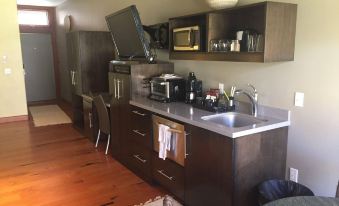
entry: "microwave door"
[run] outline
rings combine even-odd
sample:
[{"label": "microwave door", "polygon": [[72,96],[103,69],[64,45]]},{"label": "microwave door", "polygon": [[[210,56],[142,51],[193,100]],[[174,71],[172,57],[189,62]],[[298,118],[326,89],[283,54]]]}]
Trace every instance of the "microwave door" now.
[{"label": "microwave door", "polygon": [[190,42],[191,30],[182,30],[184,31],[179,31],[175,32],[174,39],[174,45],[178,47],[188,47],[190,46]]}]

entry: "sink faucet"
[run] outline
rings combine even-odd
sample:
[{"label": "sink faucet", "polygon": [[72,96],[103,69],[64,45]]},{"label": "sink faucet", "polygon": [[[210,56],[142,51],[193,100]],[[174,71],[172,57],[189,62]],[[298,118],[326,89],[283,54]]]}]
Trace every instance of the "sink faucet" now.
[{"label": "sink faucet", "polygon": [[252,87],[252,90],[254,91],[250,92],[240,89],[235,91],[235,94],[240,95],[238,94],[243,94],[249,98],[251,102],[252,106],[252,115],[255,117],[257,117],[258,107],[258,94],[256,89],[253,85],[249,84],[248,85],[251,89]]}]

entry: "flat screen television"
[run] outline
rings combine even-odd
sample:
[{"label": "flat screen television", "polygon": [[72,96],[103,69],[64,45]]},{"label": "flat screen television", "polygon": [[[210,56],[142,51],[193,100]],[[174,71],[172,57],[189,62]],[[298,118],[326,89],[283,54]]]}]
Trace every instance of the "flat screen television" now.
[{"label": "flat screen television", "polygon": [[153,62],[155,57],[151,54],[149,42],[145,37],[143,26],[141,22],[139,14],[135,5],[133,5],[118,11],[105,17],[108,27],[112,35],[113,41],[115,45],[117,52],[119,60],[146,60],[149,62]]}]

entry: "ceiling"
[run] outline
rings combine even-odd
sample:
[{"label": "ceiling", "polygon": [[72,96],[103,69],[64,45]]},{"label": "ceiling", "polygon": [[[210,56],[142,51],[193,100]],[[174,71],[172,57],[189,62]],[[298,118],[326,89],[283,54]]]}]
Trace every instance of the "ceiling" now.
[{"label": "ceiling", "polygon": [[66,1],[67,0],[17,0],[17,4],[22,5],[26,5],[43,6],[56,6]]}]

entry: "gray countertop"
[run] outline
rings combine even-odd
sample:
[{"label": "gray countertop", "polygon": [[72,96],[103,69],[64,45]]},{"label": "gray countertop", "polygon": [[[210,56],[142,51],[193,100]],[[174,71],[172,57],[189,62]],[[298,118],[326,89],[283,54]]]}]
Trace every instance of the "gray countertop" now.
[{"label": "gray countertop", "polygon": [[259,106],[258,118],[268,120],[258,124],[243,127],[231,128],[226,126],[211,122],[201,119],[201,117],[216,114],[214,113],[195,108],[190,105],[181,102],[163,103],[157,102],[141,96],[135,96],[130,100],[130,104],[150,111],[182,122],[186,123],[209,130],[223,135],[228,137],[235,138],[252,134],[288,126],[290,125],[290,111],[280,109],[263,106]]}]

